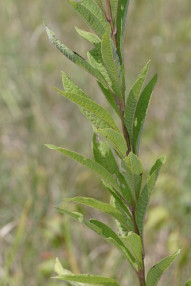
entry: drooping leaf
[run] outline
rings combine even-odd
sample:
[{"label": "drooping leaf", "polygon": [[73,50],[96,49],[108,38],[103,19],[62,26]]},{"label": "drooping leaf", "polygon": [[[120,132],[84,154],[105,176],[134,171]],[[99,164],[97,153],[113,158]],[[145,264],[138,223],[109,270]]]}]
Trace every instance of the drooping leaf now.
[{"label": "drooping leaf", "polygon": [[93,44],[97,44],[101,42],[100,38],[95,34],[82,30],[76,27],[75,28],[78,34],[89,42]]},{"label": "drooping leaf", "polygon": [[129,0],[118,0],[117,17],[117,46],[121,62],[123,62],[123,50],[124,38],[125,32],[126,20],[128,8],[129,2]]},{"label": "drooping leaf", "polygon": [[122,166],[124,169],[124,176],[129,186],[133,197],[135,202],[138,200],[141,188],[142,178],[143,170],[142,165],[140,161],[136,155],[134,153],[130,152],[128,156],[122,161]]},{"label": "drooping leaf", "polygon": [[155,163],[151,169],[151,170],[148,176],[147,181],[143,189],[142,190],[137,203],[136,208],[135,215],[136,213],[136,220],[140,234],[142,235],[143,229],[143,224],[146,211],[149,201],[151,193],[158,177],[160,170],[162,166],[165,162],[166,158],[165,156],[161,156]]},{"label": "drooping leaf", "polygon": [[101,46],[102,56],[105,67],[107,71],[112,82],[112,87],[114,92],[119,99],[123,99],[124,97],[124,88],[123,83],[122,70],[117,52],[113,42],[111,38],[111,33],[110,29],[107,29],[102,39]]},{"label": "drooping leaf", "polygon": [[118,130],[113,119],[109,113],[101,106],[89,98],[79,95],[74,93],[64,92],[58,89],[55,89],[57,92],[67,98],[81,107],[87,112],[87,117],[85,112],[84,114],[91,123],[97,128],[113,128],[116,130]]},{"label": "drooping leaf", "polygon": [[60,152],[66,156],[74,160],[87,167],[96,173],[105,181],[111,186],[115,189],[120,191],[117,183],[113,176],[107,171],[104,167],[93,160],[89,159],[82,155],[73,151],[63,148],[52,145],[50,145],[46,144],[47,147],[53,150],[59,151]]},{"label": "drooping leaf", "polygon": [[105,96],[107,100],[116,112],[117,113],[119,117],[121,117],[119,107],[116,102],[115,96],[113,92],[109,89],[105,87],[102,83],[98,82],[98,84],[101,90]]},{"label": "drooping leaf", "polygon": [[108,142],[112,144],[113,148],[114,148],[121,158],[125,158],[127,150],[127,145],[125,140],[123,136],[119,132],[114,130],[110,128],[106,128],[102,129],[98,129],[98,132],[103,135],[104,135]]},{"label": "drooping leaf", "polygon": [[99,220],[92,219],[88,221],[84,220],[84,218],[82,214],[77,212],[71,212],[68,210],[64,208],[58,208],[58,210],[61,214],[62,213],[69,215],[74,219],[82,223],[92,230],[105,239],[110,243],[119,249],[126,257],[134,269],[138,269],[137,261],[136,260],[125,246],[124,244],[116,233],[108,226],[102,222],[98,221]]},{"label": "drooping leaf", "polygon": [[180,250],[174,253],[174,254],[163,259],[150,269],[147,275],[146,281],[146,285],[149,286],[155,286],[159,283],[158,282],[162,275],[165,271],[173,262],[177,256],[180,252]]},{"label": "drooping leaf", "polygon": [[133,135],[132,133],[135,119],[135,115],[137,103],[140,95],[141,90],[145,81],[146,76],[148,71],[149,62],[148,62],[141,71],[136,81],[132,87],[129,94],[127,98],[125,110],[125,123],[127,130],[129,134],[130,139],[131,147],[133,147],[133,143],[132,141]]},{"label": "drooping leaf", "polygon": [[127,223],[124,217],[120,211],[118,209],[111,205],[107,203],[104,203],[98,200],[92,198],[84,197],[76,197],[67,199],[63,200],[66,201],[83,204],[83,205],[91,207],[99,210],[110,215],[114,218],[116,219],[124,225]]},{"label": "drooping leaf", "polygon": [[97,33],[100,38],[103,36],[105,29],[106,28],[108,24],[99,6],[94,0],[82,0],[78,1],[72,0],[68,0],[68,1],[83,18],[86,23]]},{"label": "drooping leaf", "polygon": [[138,154],[139,146],[140,139],[144,122],[146,114],[148,108],[152,93],[157,81],[157,75],[155,75],[150,81],[144,89],[140,96],[138,101],[137,104],[135,113],[134,122],[132,133],[133,149],[136,154]]},{"label": "drooping leaf", "polygon": [[137,263],[141,269],[143,265],[142,250],[142,246],[141,237],[135,233],[130,231],[126,237],[120,237],[126,247],[131,253],[134,258],[136,258]]},{"label": "drooping leaf", "polygon": [[95,69],[91,64],[78,54],[75,52],[71,50],[65,45],[58,40],[55,36],[54,32],[52,31],[46,26],[46,31],[49,38],[52,43],[57,47],[59,51],[63,54],[70,60],[74,63],[78,65],[84,69],[89,73],[95,77],[101,82],[105,85],[107,86],[106,83],[105,79],[103,77],[100,73],[100,72]]},{"label": "drooping leaf", "polygon": [[53,278],[70,282],[72,281],[79,282],[83,283],[83,285],[95,285],[112,286],[119,286],[119,285],[114,279],[105,277],[100,275],[81,274],[78,275],[73,274],[67,275],[61,275]]}]

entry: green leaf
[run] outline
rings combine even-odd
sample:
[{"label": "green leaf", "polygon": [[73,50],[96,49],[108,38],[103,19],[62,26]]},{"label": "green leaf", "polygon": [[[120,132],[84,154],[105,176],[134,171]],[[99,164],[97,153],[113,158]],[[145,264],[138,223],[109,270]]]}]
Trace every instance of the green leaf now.
[{"label": "green leaf", "polygon": [[118,209],[111,205],[92,198],[84,197],[76,197],[67,199],[63,200],[66,201],[83,204],[83,205],[91,207],[101,211],[110,215],[116,219],[123,224],[126,225],[127,222],[122,214]]},{"label": "green leaf", "polygon": [[119,54],[121,62],[123,62],[123,50],[124,38],[125,32],[126,20],[129,3],[129,0],[118,0],[117,17],[117,47]]},{"label": "green leaf", "polygon": [[180,250],[177,251],[177,252],[172,255],[165,258],[158,263],[150,269],[147,275],[146,282],[146,286],[155,286],[159,283],[158,282],[162,275],[165,271],[173,262],[177,256],[180,252]]},{"label": "green leaf", "polygon": [[129,186],[133,197],[135,202],[138,200],[140,194],[142,179],[143,170],[142,165],[140,161],[136,155],[134,153],[130,152],[128,156],[122,161],[122,167],[124,168],[125,172],[124,171],[124,176]]},{"label": "green leaf", "polygon": [[104,167],[93,160],[89,159],[82,155],[73,151],[63,148],[52,145],[48,145],[46,144],[47,147],[53,150],[59,151],[60,152],[66,156],[74,160],[87,167],[99,175],[102,179],[108,183],[108,185],[113,187],[114,189],[119,190],[119,187],[113,176],[107,171]]},{"label": "green leaf", "polygon": [[186,282],[185,286],[191,286],[191,279],[190,279]]},{"label": "green leaf", "polygon": [[134,120],[134,124],[132,133],[133,139],[132,137],[134,153],[138,154],[139,146],[140,139],[144,122],[146,114],[150,100],[152,93],[157,81],[157,75],[155,75],[146,86],[141,94],[137,103]]},{"label": "green leaf", "polygon": [[136,220],[139,230],[139,231],[142,236],[143,228],[143,224],[146,211],[149,201],[151,193],[153,189],[159,174],[160,170],[162,166],[165,162],[166,158],[165,156],[161,156],[155,163],[151,169],[151,170],[148,176],[147,181],[143,189],[142,190],[137,203],[136,208],[135,214],[136,216]]},{"label": "green leaf", "polygon": [[50,30],[46,25],[45,27],[46,31],[49,38],[52,43],[56,46],[59,51],[63,54],[70,60],[74,63],[78,65],[84,69],[99,80],[101,82],[105,85],[107,86],[106,83],[105,79],[103,77],[100,73],[100,72],[95,69],[91,64],[78,54],[75,52],[71,50],[65,45],[58,40],[55,36],[54,32]]},{"label": "green leaf", "polygon": [[132,133],[134,125],[136,108],[139,97],[146,77],[148,72],[149,61],[141,71],[136,81],[132,87],[129,94],[127,98],[125,110],[125,123],[130,139],[131,147],[133,147],[133,143],[132,141],[133,135]]},{"label": "green leaf", "polygon": [[140,268],[142,268],[143,264],[142,253],[142,246],[141,237],[135,233],[134,232],[130,232],[129,231],[128,236],[124,237],[120,237],[126,247],[132,255],[136,260]]},{"label": "green leaf", "polygon": [[110,227],[103,223],[97,220],[92,219],[88,221],[84,220],[83,216],[81,213],[75,212],[71,212],[64,208],[58,208],[58,210],[61,214],[62,213],[69,215],[74,219],[82,223],[95,232],[101,236],[109,242],[120,250],[126,257],[131,265],[134,269],[138,269],[138,266],[136,260],[125,246],[124,244],[118,236]]},{"label": "green leaf", "polygon": [[97,43],[99,44],[95,44],[94,49],[90,50],[87,54],[89,61],[93,67],[99,71],[102,75],[107,83],[107,86],[110,88],[112,84],[106,69],[103,62],[101,52],[101,43]]},{"label": "green leaf", "polygon": [[113,147],[122,159],[123,158],[126,156],[127,149],[127,145],[125,140],[123,136],[119,132],[114,130],[110,128],[105,128],[103,129],[98,129],[98,132],[103,135],[105,136],[105,137],[108,141]]},{"label": "green leaf", "polygon": [[103,61],[106,69],[109,75],[112,82],[112,88],[114,92],[119,99],[123,99],[124,97],[124,89],[123,82],[122,71],[119,59],[117,52],[110,35],[111,33],[110,29],[107,29],[102,39],[101,45],[101,49]]},{"label": "green leaf", "polygon": [[114,26],[115,26],[117,14],[118,2],[118,0],[110,0],[110,2],[112,13],[113,22]]},{"label": "green leaf", "polygon": [[78,105],[79,106],[83,108],[87,113],[82,112],[84,113],[84,114],[91,123],[97,128],[113,128],[116,130],[118,130],[113,119],[109,113],[108,111],[107,111],[101,106],[89,98],[73,93],[64,92],[58,89],[55,89],[58,93],[62,95]]},{"label": "green leaf", "polygon": [[62,72],[62,80],[63,86],[65,91],[70,93],[74,93],[84,97],[88,97],[89,99],[89,96],[81,89],[67,76],[65,72]]},{"label": "green leaf", "polygon": [[[55,271],[59,276],[64,275],[73,275],[73,273],[66,269],[64,269],[60,262],[58,258],[56,258],[55,267],[54,271],[55,269]],[[74,282],[70,282],[68,283],[72,286],[81,286],[84,284],[80,283]]]},{"label": "green leaf", "polygon": [[108,88],[105,87],[102,83],[98,82],[98,84],[101,90],[105,96],[107,100],[116,112],[117,113],[120,118],[121,116],[120,111],[118,106],[116,102],[114,93]]},{"label": "green leaf", "polygon": [[97,44],[101,42],[100,38],[95,34],[82,30],[76,27],[75,28],[78,34],[89,42],[93,44]]},{"label": "green leaf", "polygon": [[100,8],[97,4],[97,3],[92,0],[82,0],[78,2],[77,1],[69,0],[68,1],[83,18],[88,25],[97,33],[100,38],[102,37],[105,31],[105,29],[108,25],[108,24]]},{"label": "green leaf", "polygon": [[100,164],[112,174],[115,174],[119,172],[118,166],[113,154],[107,142],[100,140],[99,136],[95,133],[94,132],[93,141],[92,139],[93,147],[93,152],[95,161]]},{"label": "green leaf", "polygon": [[90,285],[98,285],[115,286],[119,286],[119,285],[114,279],[105,277],[99,275],[81,274],[80,275],[70,274],[71,275],[67,274],[69,275],[62,275],[55,277],[57,279],[66,281],[71,282],[71,281],[80,282]]}]

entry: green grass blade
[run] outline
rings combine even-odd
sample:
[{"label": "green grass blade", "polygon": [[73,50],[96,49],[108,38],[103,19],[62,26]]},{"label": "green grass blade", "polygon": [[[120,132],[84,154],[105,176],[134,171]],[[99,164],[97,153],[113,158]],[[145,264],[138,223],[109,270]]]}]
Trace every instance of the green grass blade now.
[{"label": "green grass blade", "polygon": [[180,250],[176,251],[174,254],[163,259],[155,265],[150,269],[147,275],[146,282],[146,286],[156,286],[162,275],[172,263],[173,263],[177,256],[180,252]]},{"label": "green grass blade", "polygon": [[136,215],[136,220],[139,230],[139,231],[142,236],[143,228],[143,224],[146,211],[147,207],[149,203],[150,196],[155,184],[159,174],[160,170],[166,159],[165,156],[162,156],[156,161],[151,170],[147,179],[147,181],[143,189],[142,190],[138,200],[135,213]]}]

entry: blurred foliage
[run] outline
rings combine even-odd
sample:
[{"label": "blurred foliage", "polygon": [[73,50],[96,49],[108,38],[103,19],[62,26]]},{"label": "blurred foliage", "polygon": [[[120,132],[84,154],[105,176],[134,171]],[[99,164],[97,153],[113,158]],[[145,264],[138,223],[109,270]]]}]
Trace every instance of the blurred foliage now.
[{"label": "blurred foliage", "polygon": [[[53,261],[56,256],[60,258],[66,268],[70,268],[73,272],[91,272],[119,277],[124,284],[133,285],[131,273],[127,272],[122,257],[102,240],[81,226],[60,217],[54,207],[59,204],[63,197],[78,195],[90,195],[104,200],[108,199],[98,179],[90,172],[46,149],[44,143],[66,146],[90,156],[90,144],[92,133],[90,126],[74,106],[58,95],[51,89],[51,85],[61,88],[61,69],[65,71],[89,94],[103,104],[107,105],[99,92],[94,79],[71,64],[50,44],[44,31],[42,21],[46,20],[54,29],[60,38],[76,51],[84,56],[89,44],[80,40],[73,26],[86,27],[65,1],[42,1],[6,0],[0,2],[0,110],[0,246],[0,278],[2,285],[15,286],[20,285],[35,286],[46,285],[51,286],[60,284],[48,278],[53,275]],[[187,0],[146,0],[134,0],[130,5],[125,46],[126,52],[127,84],[129,88],[142,66],[151,58],[152,72],[156,70],[159,75],[159,82],[149,112],[145,127],[145,134],[142,146],[142,158],[147,171],[158,155],[166,153],[168,160],[155,190],[146,227],[149,235],[145,238],[147,247],[146,263],[148,267],[165,255],[180,247],[182,251],[181,257],[164,278],[167,285],[183,285],[191,275],[191,201],[190,197],[191,185],[191,168],[190,101],[191,53],[190,45],[191,39],[191,2]],[[84,212],[91,217],[98,214],[88,209]]]}]

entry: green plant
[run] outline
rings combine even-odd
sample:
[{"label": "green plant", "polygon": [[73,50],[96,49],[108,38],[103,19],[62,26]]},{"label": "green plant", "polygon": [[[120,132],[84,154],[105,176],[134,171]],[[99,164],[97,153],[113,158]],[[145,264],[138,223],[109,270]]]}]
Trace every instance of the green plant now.
[{"label": "green plant", "polygon": [[[94,134],[92,141],[94,160],[87,158],[82,155],[67,149],[50,145],[46,146],[61,153],[87,167],[99,175],[107,190],[111,195],[110,203],[105,203],[88,197],[77,197],[64,200],[68,202],[72,202],[85,205],[99,210],[110,215],[115,221],[118,229],[118,233],[102,222],[94,219],[88,221],[84,219],[83,214],[78,212],[72,212],[62,207],[58,209],[61,214],[66,214],[85,225],[119,249],[128,261],[138,278],[140,285],[155,286],[164,272],[179,254],[179,250],[172,255],[165,258],[152,267],[145,276],[143,229],[144,231],[144,219],[151,194],[161,168],[165,161],[165,156],[158,158],[152,167],[142,187],[144,173],[142,164],[138,156],[142,130],[150,99],[157,80],[156,75],[144,86],[148,70],[149,62],[145,65],[131,89],[127,92],[125,81],[125,75],[123,45],[124,39],[126,18],[129,2],[128,0],[82,0],[78,1],[68,0],[69,4],[83,17],[85,21],[95,33],[86,32],[77,28],[77,33],[94,45],[93,49],[87,52],[88,60],[84,59],[77,53],[72,51],[58,40],[53,32],[46,26],[47,35],[51,41],[65,56],[95,77],[102,92],[109,103],[119,117],[121,124],[120,129],[113,119],[111,114],[93,100],[82,90],[63,72],[62,77],[64,91],[56,89],[56,91],[79,106],[80,110],[93,126]],[[101,276],[84,274],[76,275],[64,269],[57,259],[55,269],[58,274],[57,279],[68,281],[72,285],[92,284],[97,285],[119,285],[115,280]]]}]

